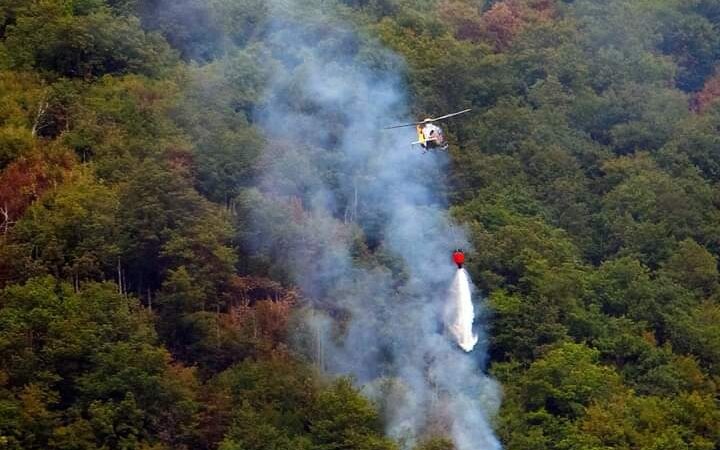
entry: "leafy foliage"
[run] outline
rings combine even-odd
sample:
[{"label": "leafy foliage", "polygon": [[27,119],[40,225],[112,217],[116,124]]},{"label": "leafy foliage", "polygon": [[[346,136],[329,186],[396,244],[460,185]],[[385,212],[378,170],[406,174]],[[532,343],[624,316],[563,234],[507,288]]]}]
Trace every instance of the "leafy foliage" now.
[{"label": "leafy foliage", "polygon": [[3,417],[0,433],[9,448],[87,448],[97,444],[115,448],[155,443],[182,446],[191,443],[192,434],[188,435],[198,410],[197,381],[192,370],[172,364],[168,352],[157,344],[150,317],[137,308],[137,303],[118,294],[115,286],[108,284],[88,284],[81,294],[73,292],[71,286],[48,276],[31,280],[27,284],[8,287],[0,295],[2,333],[0,351],[3,362]]},{"label": "leafy foliage", "polygon": [[[503,383],[505,398],[495,424],[506,449],[710,449],[720,447],[718,259],[720,255],[720,122],[718,61],[720,10],[715,1],[549,0],[342,0],[321,2],[337,19],[332,24],[264,1],[16,0],[0,4],[0,432],[0,449],[184,449],[393,449],[397,445],[382,436],[382,417],[348,380],[327,381],[290,349],[290,332],[307,333],[296,316],[299,299],[284,254],[303,251],[309,268],[321,238],[350,242],[357,264],[381,267],[401,279],[404,269],[384,252],[375,217],[356,223],[342,215],[352,201],[338,184],[340,162],[333,138],[344,125],[335,117],[322,118],[328,148],[268,139],[253,121],[263,112],[268,79],[291,67],[301,73],[304,54],[293,61],[278,61],[272,12],[305,26],[308,39],[325,46],[329,27],[352,23],[361,38],[347,41],[348,50],[372,71],[399,71],[418,117],[473,107],[473,113],[448,123],[451,215],[466,227],[473,246],[467,265],[489,306],[490,371]],[[258,177],[272,158],[286,169],[276,180],[278,192],[309,190],[319,179],[337,187],[336,223],[325,237],[310,233],[316,220],[303,210],[312,198],[260,196]],[[402,56],[406,64],[383,59],[362,47],[375,39]],[[310,112],[315,104],[287,87],[286,106]],[[430,432],[418,449],[451,449],[447,436]],[[321,162],[322,170],[299,165],[301,153]]]}]

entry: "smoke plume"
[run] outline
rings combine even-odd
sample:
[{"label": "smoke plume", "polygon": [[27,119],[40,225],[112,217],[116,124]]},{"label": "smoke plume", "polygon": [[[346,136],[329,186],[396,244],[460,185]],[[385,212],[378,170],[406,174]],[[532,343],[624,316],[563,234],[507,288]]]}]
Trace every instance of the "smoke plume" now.
[{"label": "smoke plume", "polygon": [[270,1],[271,18],[265,41],[268,67],[272,69],[263,107],[256,114],[269,140],[262,159],[262,181],[258,190],[245,193],[244,200],[253,212],[254,244],[281,262],[287,275],[313,303],[306,327],[315,331],[315,361],[332,374],[352,374],[368,395],[378,398],[388,425],[388,433],[409,446],[430,432],[448,433],[459,450],[501,448],[487,421],[499,405],[499,386],[482,373],[486,343],[481,339],[473,353],[463,353],[446,333],[442,323],[448,288],[457,270],[449,258],[452,248],[468,246],[463,231],[448,220],[443,180],[448,159],[441,153],[423,154],[409,147],[414,138],[413,128],[383,131],[383,126],[410,120],[401,77],[404,68],[399,58],[337,18],[345,11],[329,2],[303,2],[297,1]]}]

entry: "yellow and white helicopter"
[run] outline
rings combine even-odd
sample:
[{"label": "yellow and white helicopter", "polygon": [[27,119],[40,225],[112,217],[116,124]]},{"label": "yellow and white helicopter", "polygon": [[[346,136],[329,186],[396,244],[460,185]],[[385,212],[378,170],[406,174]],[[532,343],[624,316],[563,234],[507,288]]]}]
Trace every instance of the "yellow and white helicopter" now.
[{"label": "yellow and white helicopter", "polygon": [[438,149],[441,150],[447,150],[448,144],[443,131],[443,129],[433,123],[435,122],[447,119],[471,111],[471,109],[467,109],[435,118],[427,118],[420,122],[397,125],[385,127],[384,129],[391,129],[405,127],[415,126],[418,140],[410,145],[419,145],[426,151]]}]

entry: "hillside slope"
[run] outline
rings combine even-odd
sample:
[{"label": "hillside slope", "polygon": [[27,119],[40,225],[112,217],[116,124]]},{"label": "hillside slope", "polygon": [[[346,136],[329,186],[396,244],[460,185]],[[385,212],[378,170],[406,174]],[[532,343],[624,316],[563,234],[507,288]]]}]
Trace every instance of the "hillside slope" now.
[{"label": "hillside slope", "polygon": [[[492,425],[506,449],[712,449],[720,446],[720,314],[717,260],[720,249],[720,73],[720,9],[713,1],[551,0],[317,0],[298,12],[287,3],[256,0],[16,0],[0,7],[0,449],[183,449],[394,449],[407,445],[386,437],[389,400],[378,403],[366,399],[361,380],[329,379],[320,370],[329,364],[306,321],[310,305],[332,318],[331,337],[339,342],[346,334],[350,310],[336,307],[345,289],[310,291],[298,281],[298,254],[314,262],[327,236],[315,235],[319,226],[347,244],[351,261],[369,272],[382,271],[399,297],[407,293],[408,268],[391,248],[380,194],[359,195],[344,178],[348,163],[339,138],[350,129],[342,97],[332,112],[300,87],[310,55],[283,47],[290,25],[329,59],[349,58],[372,77],[392,72],[411,106],[392,117],[368,117],[363,139],[374,139],[377,124],[471,108],[473,113],[448,123],[449,157],[422,155],[414,173],[450,203],[450,215],[466,228],[472,248],[466,266],[487,302],[488,372],[502,384],[503,401]],[[449,424],[431,418],[423,424],[418,449],[451,449]],[[279,98],[287,111],[319,119],[311,123],[268,122]],[[320,185],[335,201],[328,218],[313,217]],[[287,81],[275,98],[268,96],[271,80]],[[398,298],[371,297],[381,307],[391,308]],[[394,357],[378,349],[379,363],[390,364]],[[391,337],[384,323],[367,328]],[[322,145],[302,142],[306,133]]]}]

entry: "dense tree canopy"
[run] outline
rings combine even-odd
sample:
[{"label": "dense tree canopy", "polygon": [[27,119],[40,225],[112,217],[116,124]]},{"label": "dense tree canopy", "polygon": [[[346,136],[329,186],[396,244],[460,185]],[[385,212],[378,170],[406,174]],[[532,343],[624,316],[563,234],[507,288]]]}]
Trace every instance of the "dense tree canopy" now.
[{"label": "dense tree canopy", "polygon": [[[337,130],[347,125],[337,117],[322,117],[327,149],[272,139],[255,122],[267,110],[267,81],[290,69],[302,74],[304,54],[291,61],[279,59],[276,16],[302,24],[319,48],[336,49],[326,28],[335,25],[261,0],[15,0],[0,3],[0,449],[396,449],[401,445],[384,437],[383,415],[350,379],[327,380],[299,318],[304,302],[281,255],[317,244],[304,209],[311,198],[262,198],[260,176],[271,157],[284,164],[277,191],[308,191],[318,179],[337,189],[333,238],[350,242],[355,262],[403,277],[403,268],[384,251],[376,215],[355,223],[348,212],[353,201],[337,180],[343,163],[335,150]],[[417,116],[473,108],[473,113],[449,124],[448,196],[452,218],[467,228],[473,247],[466,264],[488,305],[489,372],[503,384],[504,402],[494,423],[505,449],[549,449],[708,450],[720,447],[720,276],[720,6],[712,0],[325,0],[322,6],[361,36],[345,43],[369,71],[397,70]],[[287,107],[310,112],[316,105],[290,85],[283,93]],[[448,436],[430,429],[417,449],[452,449]],[[385,59],[362,46],[380,42],[403,59]],[[331,312],[341,335],[344,310]],[[319,160],[317,167],[303,166],[300,154]],[[293,222],[280,221],[281,211],[292,211]]]}]

